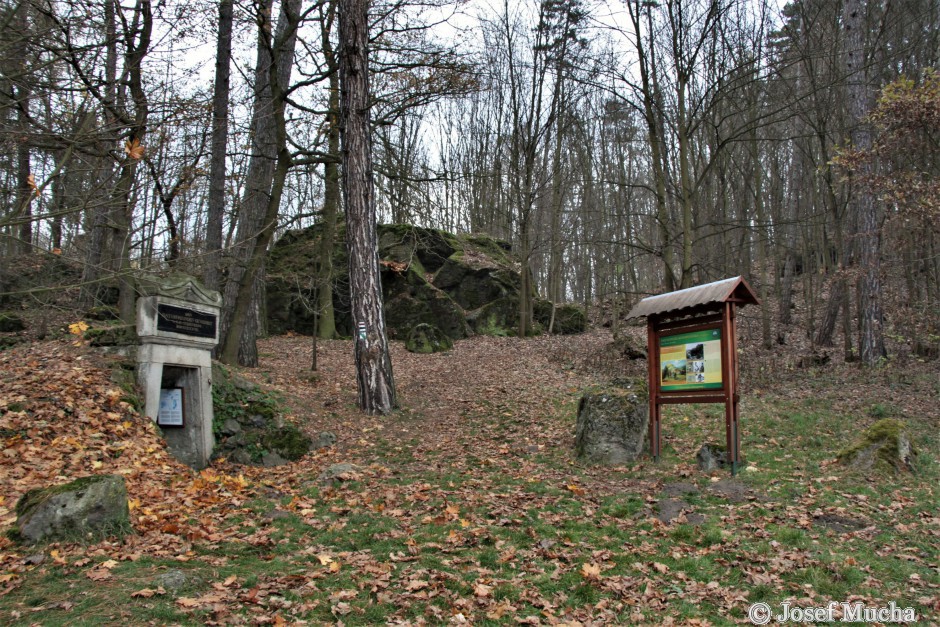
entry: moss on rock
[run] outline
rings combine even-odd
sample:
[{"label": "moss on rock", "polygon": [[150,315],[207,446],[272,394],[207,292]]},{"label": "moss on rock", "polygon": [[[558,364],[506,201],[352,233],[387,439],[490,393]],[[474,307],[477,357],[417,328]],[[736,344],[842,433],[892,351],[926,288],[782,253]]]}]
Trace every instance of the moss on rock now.
[{"label": "moss on rock", "polygon": [[442,330],[435,326],[430,324],[419,324],[414,327],[409,334],[405,346],[409,352],[427,354],[447,351],[453,349],[453,342]]},{"label": "moss on rock", "polygon": [[837,459],[841,463],[850,465],[861,470],[871,470],[895,472],[903,470],[913,470],[913,459],[917,454],[912,444],[908,427],[904,422],[893,418],[885,418],[874,423],[864,431],[858,440],[838,454]]}]

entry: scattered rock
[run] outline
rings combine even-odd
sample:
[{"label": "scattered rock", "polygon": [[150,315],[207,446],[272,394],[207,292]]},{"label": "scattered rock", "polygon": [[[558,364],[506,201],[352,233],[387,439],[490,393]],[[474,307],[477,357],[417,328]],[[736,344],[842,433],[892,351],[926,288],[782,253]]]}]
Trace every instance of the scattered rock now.
[{"label": "scattered rock", "polygon": [[909,429],[905,423],[899,420],[890,418],[877,421],[864,431],[859,440],[838,454],[839,462],[863,471],[876,470],[894,472],[905,470],[913,471],[913,461],[917,454],[911,442]]},{"label": "scattered rock", "polygon": [[822,514],[813,516],[813,524],[833,531],[840,534],[850,533],[858,530],[864,528],[866,524],[857,520],[849,518],[836,514]]},{"label": "scattered rock", "polygon": [[586,394],[581,399],[578,410],[575,449],[577,457],[591,463],[617,465],[635,461],[643,451],[647,440],[648,418],[648,405],[645,386],[638,384],[631,389],[611,388]]},{"label": "scattered rock", "polygon": [[130,529],[128,499],[124,478],[116,475],[98,475],[79,479],[67,484],[31,490],[21,497],[16,506],[17,520],[11,532],[11,537],[28,543],[32,543],[55,538],[74,538],[88,533],[103,534]]},{"label": "scattered rock", "polygon": [[695,525],[699,525],[705,522],[704,516],[693,512],[685,513],[692,508],[687,502],[679,499],[663,499],[658,502],[657,507],[658,508],[657,519],[666,524],[670,524],[673,522],[685,523]]},{"label": "scattered rock", "polygon": [[757,494],[740,481],[729,479],[723,479],[708,486],[707,491],[713,495],[727,500],[733,503],[738,503],[758,498]]},{"label": "scattered rock", "polygon": [[264,514],[265,519],[273,520],[279,520],[289,518],[292,513],[285,511],[276,508]]},{"label": "scattered rock", "polygon": [[45,562],[46,554],[41,553],[28,556],[24,559],[24,563],[28,565],[39,565]]},{"label": "scattered rock", "polygon": [[180,570],[174,569],[160,574],[155,577],[154,581],[156,585],[174,593],[178,592],[186,586],[189,582],[189,577]]},{"label": "scattered rock", "polygon": [[699,493],[698,487],[693,484],[684,482],[676,482],[665,484],[663,488],[662,493],[667,496],[672,497]]},{"label": "scattered rock", "polygon": [[243,465],[252,465],[253,461],[250,455],[246,450],[242,449],[238,449],[233,452],[229,458],[230,461]]},{"label": "scattered rock", "polygon": [[333,485],[345,481],[351,481],[359,478],[359,473],[362,471],[360,467],[350,463],[338,463],[330,466],[323,471],[318,477],[319,482],[329,485]]},{"label": "scattered rock", "polygon": [[287,464],[289,461],[276,452],[269,452],[262,455],[262,465],[265,467],[275,467]]},{"label": "scattered rock", "polygon": [[88,339],[91,346],[100,347],[129,346],[133,346],[139,343],[135,325],[110,325],[112,326],[99,327],[88,329],[83,336]]},{"label": "scattered rock", "polygon": [[449,351],[453,348],[453,341],[437,327],[426,323],[422,323],[415,326],[409,333],[406,340],[405,347],[409,352],[426,354]]},{"label": "scattered rock", "polygon": [[240,433],[242,430],[240,423],[236,420],[232,418],[225,420],[221,428],[221,433],[226,436],[233,436]]},{"label": "scattered rock", "polygon": [[313,448],[318,449],[328,448],[329,447],[334,446],[337,441],[337,436],[333,433],[329,431],[324,431],[318,435],[314,443]]},{"label": "scattered rock", "polygon": [[608,344],[608,351],[620,358],[630,360],[638,360],[647,358],[647,348],[641,344],[630,335],[616,335],[612,341]]},{"label": "scattered rock", "polygon": [[25,325],[21,317],[10,313],[0,313],[0,332],[9,332],[9,333],[22,331],[25,329]]},{"label": "scattered rock", "polygon": [[698,468],[704,472],[711,472],[718,469],[727,468],[729,465],[727,452],[724,446],[716,444],[706,443],[701,447],[696,456]]}]

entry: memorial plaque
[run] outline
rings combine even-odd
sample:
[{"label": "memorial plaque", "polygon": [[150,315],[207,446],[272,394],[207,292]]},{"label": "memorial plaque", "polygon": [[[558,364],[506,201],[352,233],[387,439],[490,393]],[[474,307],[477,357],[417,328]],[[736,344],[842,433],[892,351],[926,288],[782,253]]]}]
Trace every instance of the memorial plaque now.
[{"label": "memorial plaque", "polygon": [[186,308],[163,304],[157,304],[157,330],[202,338],[215,338],[217,319],[215,315]]}]

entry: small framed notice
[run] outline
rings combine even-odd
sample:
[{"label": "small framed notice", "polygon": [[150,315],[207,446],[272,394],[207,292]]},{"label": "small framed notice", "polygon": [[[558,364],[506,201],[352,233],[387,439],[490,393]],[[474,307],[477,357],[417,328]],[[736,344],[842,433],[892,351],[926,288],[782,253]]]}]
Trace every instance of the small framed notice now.
[{"label": "small framed notice", "polygon": [[157,424],[162,427],[185,427],[184,402],[184,390],[181,388],[165,388],[160,390],[160,400],[157,420]]}]

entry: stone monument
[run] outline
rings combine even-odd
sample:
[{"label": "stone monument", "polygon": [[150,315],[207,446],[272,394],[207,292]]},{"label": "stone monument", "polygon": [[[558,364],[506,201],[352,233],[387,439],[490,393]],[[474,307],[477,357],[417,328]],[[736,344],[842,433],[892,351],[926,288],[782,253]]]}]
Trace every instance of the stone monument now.
[{"label": "stone monument", "polygon": [[219,316],[222,299],[218,292],[208,290],[191,277],[184,275],[174,275],[164,279],[149,280],[141,284],[141,295],[137,303],[137,331],[141,344],[138,353],[138,380],[144,392],[146,416],[158,424],[164,432],[170,453],[193,468],[200,469],[207,466],[214,446],[212,429],[213,415],[211,388],[211,352],[218,342]]}]

